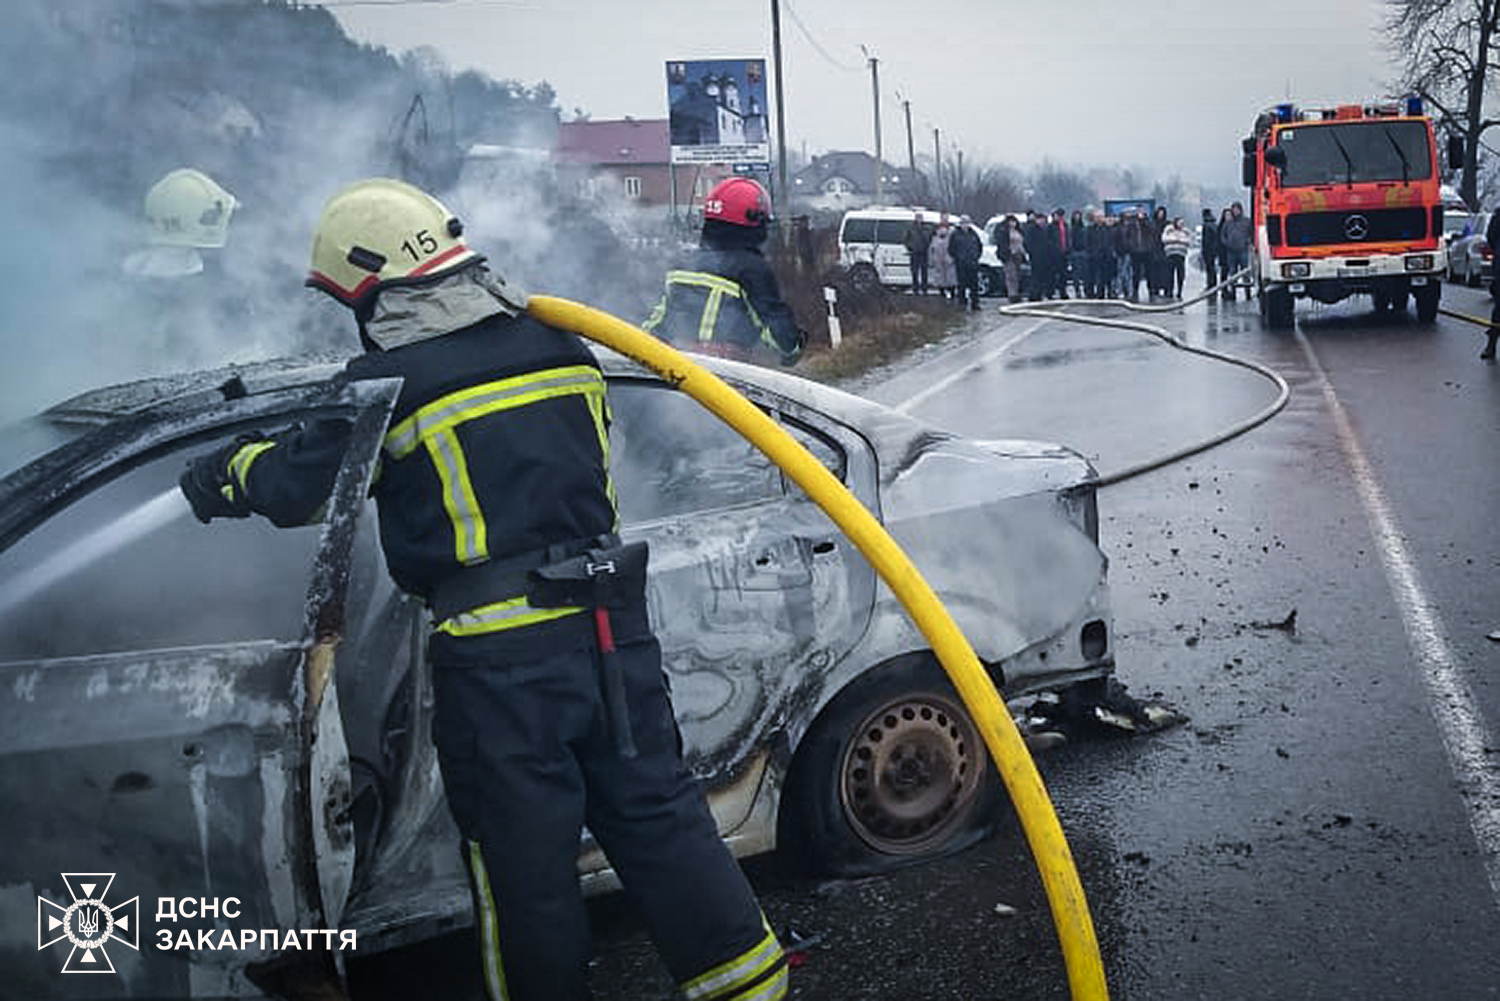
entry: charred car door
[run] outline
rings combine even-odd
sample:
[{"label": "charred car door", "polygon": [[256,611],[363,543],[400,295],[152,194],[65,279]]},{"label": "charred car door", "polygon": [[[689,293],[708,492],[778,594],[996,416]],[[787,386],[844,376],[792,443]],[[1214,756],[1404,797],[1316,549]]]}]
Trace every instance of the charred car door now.
[{"label": "charred car door", "polygon": [[[865,632],[873,599],[874,573],[826,516],[760,452],[689,397],[651,380],[616,379],[610,384],[612,467],[626,535],[651,543],[650,603],[689,762],[712,789],[738,779],[757,751],[764,751],[806,693],[819,690],[828,672]],[[835,474],[857,484],[861,499],[870,504],[874,477],[868,446],[851,432],[756,386],[736,386],[812,451]],[[715,806],[725,834],[742,819]]]},{"label": "charred car door", "polygon": [[[101,419],[84,435],[0,481],[0,841],[0,980],[19,997],[96,996],[97,978],[63,976],[64,972],[112,972],[111,996],[237,996],[282,963],[285,932],[337,928],[354,863],[348,760],[332,673],[351,599],[375,568],[356,565],[356,537],[369,529],[363,503],[398,383],[391,381],[228,394]],[[198,524],[175,486],[186,461],[247,429],[271,430],[325,416],[352,420],[354,433],[321,524],[279,531],[260,519]],[[92,893],[109,913],[102,932],[77,914],[80,893]],[[320,948],[295,955],[292,966],[330,963]],[[162,897],[175,901],[170,920],[158,904]],[[69,878],[76,873],[106,874],[109,880]]]}]

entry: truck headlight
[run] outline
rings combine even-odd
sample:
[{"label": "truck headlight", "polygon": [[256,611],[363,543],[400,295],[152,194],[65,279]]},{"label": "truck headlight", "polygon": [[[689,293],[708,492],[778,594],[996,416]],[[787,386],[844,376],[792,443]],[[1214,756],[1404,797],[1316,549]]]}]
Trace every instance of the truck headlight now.
[{"label": "truck headlight", "polygon": [[1421,255],[1410,255],[1405,258],[1405,270],[1409,272],[1414,271],[1425,271],[1432,270],[1434,257],[1428,254]]},{"label": "truck headlight", "polygon": [[1303,261],[1286,263],[1281,266],[1281,273],[1283,278],[1292,279],[1300,279],[1309,277],[1311,272],[1311,266],[1309,262]]}]

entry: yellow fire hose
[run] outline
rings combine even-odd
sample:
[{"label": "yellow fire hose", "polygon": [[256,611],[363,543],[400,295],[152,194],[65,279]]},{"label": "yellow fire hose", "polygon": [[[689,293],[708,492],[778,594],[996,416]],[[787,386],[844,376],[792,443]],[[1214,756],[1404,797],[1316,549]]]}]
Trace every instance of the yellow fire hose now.
[{"label": "yellow fire hose", "polygon": [[1456,312],[1445,308],[1439,307],[1438,311],[1440,314],[1471,323],[1487,329],[1494,329],[1498,326],[1488,319],[1468,314]]},{"label": "yellow fire hose", "polygon": [[538,295],[530,297],[529,312],[542,323],[579,333],[637,361],[714,413],[775,462],[828,514],[878,572],[924,634],[978,726],[1012,800],[1040,872],[1058,933],[1073,999],[1107,999],[1108,992],[1096,935],[1078,874],[1056,813],[1022,738],[996,690],[964,636],[928,584],[887,531],[839,481],[781,427],[717,377],[659,339],[607,313],[564,299]]}]

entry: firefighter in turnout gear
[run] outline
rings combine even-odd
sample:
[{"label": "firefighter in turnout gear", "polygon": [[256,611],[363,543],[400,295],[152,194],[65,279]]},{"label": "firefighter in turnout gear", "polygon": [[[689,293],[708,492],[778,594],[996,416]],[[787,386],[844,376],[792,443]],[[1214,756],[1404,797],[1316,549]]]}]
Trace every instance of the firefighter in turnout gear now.
[{"label": "firefighter in turnout gear", "polygon": [[[342,378],[403,378],[374,487],[382,544],[395,581],[430,607],[435,744],[471,881],[483,976],[494,1001],[570,1001],[588,997],[587,922],[575,866],[586,823],[638,907],[684,996],[699,1001],[782,999],[787,991],[786,960],[684,761],[645,600],[646,546],[621,544],[609,471],[608,404],[597,360],[574,334],[540,324],[525,313],[525,296],[498,278],[463,240],[460,223],[439,201],[402,181],[376,179],[355,183],[328,202],[315,235],[308,283],[352,308],[366,352],[349,362]],[[260,513],[281,526],[313,520],[332,484],[350,427],[333,422],[240,439],[189,464],[181,485],[200,520]]]},{"label": "firefighter in turnout gear", "polygon": [[762,350],[774,351],[784,365],[792,365],[801,357],[807,335],[797,327],[791,308],[782,300],[775,274],[761,252],[770,219],[770,200],[764,188],[751,178],[733,177],[718,183],[704,199],[704,218],[700,247],[666,275],[665,292],[643,327],[680,349],[750,361]]}]

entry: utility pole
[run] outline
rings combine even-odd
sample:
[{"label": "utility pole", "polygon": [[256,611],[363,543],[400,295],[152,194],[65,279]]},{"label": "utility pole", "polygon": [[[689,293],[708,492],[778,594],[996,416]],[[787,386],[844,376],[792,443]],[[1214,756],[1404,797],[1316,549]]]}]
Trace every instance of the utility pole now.
[{"label": "utility pole", "polygon": [[790,211],[790,195],[787,173],[787,160],[785,140],[785,111],[783,93],[783,73],[779,0],[771,0],[773,59],[775,67],[776,128],[778,164],[777,169],[777,188],[774,201],[781,203],[782,214]]},{"label": "utility pole", "polygon": [[915,184],[917,175],[915,162],[912,127],[911,122],[911,100],[903,97],[902,102],[904,110],[906,129],[908,151],[910,183],[912,192],[915,193]]},{"label": "utility pole", "polygon": [[942,164],[939,129],[934,126],[933,131],[934,153],[934,175],[933,179],[937,189],[939,199],[942,199],[941,186],[941,170]]},{"label": "utility pole", "polygon": [[883,157],[881,137],[880,104],[880,95],[878,79],[878,59],[865,50],[871,71],[874,115],[875,185],[875,204],[879,205],[883,203]]}]

